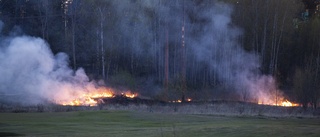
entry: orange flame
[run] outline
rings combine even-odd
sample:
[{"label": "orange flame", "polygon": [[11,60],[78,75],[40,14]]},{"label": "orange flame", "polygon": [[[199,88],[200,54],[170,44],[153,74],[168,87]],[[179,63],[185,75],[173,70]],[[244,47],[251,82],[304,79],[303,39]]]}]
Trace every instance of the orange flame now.
[{"label": "orange flame", "polygon": [[58,104],[74,106],[79,106],[83,105],[88,106],[96,106],[98,102],[94,99],[99,98],[109,98],[114,97],[114,94],[111,92],[105,92],[101,93],[90,93],[82,94],[82,95],[78,97],[74,97],[77,98],[70,101],[62,102],[58,102]]},{"label": "orange flame", "polygon": [[[73,99],[69,99],[71,100],[57,102],[57,104],[60,104],[66,106],[97,106],[99,97],[100,98],[111,98],[115,97],[114,91],[110,89],[105,88],[101,88],[96,91],[85,93],[82,94],[77,96],[74,96]],[[120,94],[123,96],[124,96],[128,98],[134,98],[138,96],[139,95],[135,93],[131,93],[130,91],[128,91]]]},{"label": "orange flame", "polygon": [[300,106],[300,104],[291,102],[286,99],[281,99],[278,101],[272,101],[266,102],[258,101],[258,104],[263,105],[280,106],[285,107],[289,107]]},{"label": "orange flame", "polygon": [[300,104],[296,103],[294,103],[290,101],[284,97],[284,93],[280,90],[276,88],[271,89],[273,90],[267,91],[257,92],[260,94],[256,94],[258,100],[257,103],[263,105],[278,106],[285,107],[289,107],[300,106]]},{"label": "orange flame", "polygon": [[281,106],[288,107],[297,106],[301,106],[299,104],[290,102],[291,101],[286,100],[281,102]]},{"label": "orange flame", "polygon": [[134,93],[131,93],[129,90],[128,92],[122,93],[121,94],[128,98],[133,98],[137,97],[138,94]]}]

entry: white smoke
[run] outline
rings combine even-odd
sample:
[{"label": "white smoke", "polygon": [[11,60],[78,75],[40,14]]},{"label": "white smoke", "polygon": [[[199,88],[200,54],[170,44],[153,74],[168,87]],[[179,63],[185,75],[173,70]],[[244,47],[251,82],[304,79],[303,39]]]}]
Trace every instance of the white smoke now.
[{"label": "white smoke", "polygon": [[72,99],[78,95],[87,92],[89,88],[95,89],[93,82],[90,82],[83,69],[79,69],[74,71],[68,67],[68,56],[64,53],[53,54],[48,45],[43,39],[29,36],[17,36],[19,37],[9,38],[2,37],[0,51],[0,94],[1,96],[0,101],[13,103],[32,104],[37,104],[47,102],[63,101]]},{"label": "white smoke", "polygon": [[[185,34],[186,47],[189,52],[187,56],[195,56],[197,62],[204,62],[217,74],[220,81],[233,88],[236,92],[245,95],[247,93],[250,99],[257,99],[264,96],[266,101],[271,99],[270,92],[274,91],[276,87],[274,79],[270,76],[261,75],[259,71],[260,63],[258,56],[243,49],[239,43],[239,39],[242,34],[242,30],[232,24],[232,6],[212,0],[207,0],[209,7],[205,4],[195,5],[193,1],[186,1],[183,5],[181,1],[153,1],[149,0],[137,2],[127,1],[125,2],[116,0],[112,2],[113,13],[117,17],[119,17],[116,28],[125,37],[125,41],[124,45],[129,45],[136,54],[149,54],[154,53],[148,50],[144,52],[141,50],[147,48],[142,46],[149,44],[149,48],[165,45],[164,36],[165,27],[158,27],[161,25],[167,25],[170,34],[169,41],[173,43],[179,43],[181,36],[181,29],[183,22],[182,18],[185,16],[185,24],[186,36]],[[84,92],[90,91],[95,88],[95,84],[90,82],[83,69],[79,69],[74,71],[68,67],[68,56],[62,52],[54,56],[47,43],[43,39],[26,36],[18,36],[20,37],[8,38],[2,37],[0,49],[0,100],[23,103],[27,102],[31,104],[41,103],[45,101],[66,100]],[[203,21],[196,22],[188,17],[187,15],[191,13],[198,19]],[[142,9],[150,9],[153,14],[148,14]],[[153,24],[153,15],[157,17],[157,24]],[[159,41],[155,42],[155,37],[159,37]],[[133,20],[137,21],[132,23]]]},{"label": "white smoke", "polygon": [[[263,102],[271,102],[272,99],[271,94],[276,88],[273,77],[261,74],[259,70],[260,64],[259,57],[253,53],[244,50],[239,43],[242,34],[242,30],[232,24],[232,20],[231,16],[233,11],[232,6],[222,3],[217,2],[213,8],[199,11],[196,13],[207,19],[209,23],[204,28],[202,33],[197,38],[197,40],[191,40],[190,46],[199,61],[204,61],[210,64],[211,68],[218,76],[218,77],[227,87],[231,87],[230,90],[233,90],[241,96],[246,96],[246,101],[259,100]],[[201,29],[200,28],[192,28],[194,29]],[[194,39],[191,36],[190,39]]]},{"label": "white smoke", "polygon": [[[207,65],[217,76],[220,81],[234,93],[244,97],[248,100],[257,100],[264,98],[265,102],[269,102],[272,93],[276,88],[275,81],[272,76],[262,75],[259,69],[261,63],[258,55],[244,50],[239,42],[243,34],[242,29],[234,25],[232,18],[233,6],[216,0],[192,1],[180,1],[176,0],[168,1],[153,1],[149,0],[143,1],[128,1],[124,2],[115,0],[111,2],[115,10],[111,12],[117,16],[123,16],[125,11],[132,14],[125,14],[118,26],[120,31],[127,39],[130,44],[130,48],[134,47],[137,51],[141,51],[141,47],[145,41],[151,46],[161,46],[165,45],[164,36],[166,27],[169,31],[169,41],[179,45],[181,41],[181,30],[182,24],[185,24],[185,38],[188,58],[194,56],[197,63],[202,62]],[[147,8],[158,21],[156,25],[150,19],[150,13],[146,15]],[[152,36],[159,37],[159,45],[154,45]],[[145,55],[154,52],[150,51],[149,52],[137,53]],[[131,26],[133,19],[139,22]],[[159,30],[151,28],[156,28],[155,26],[161,26]],[[192,64],[187,61],[188,68]]]}]

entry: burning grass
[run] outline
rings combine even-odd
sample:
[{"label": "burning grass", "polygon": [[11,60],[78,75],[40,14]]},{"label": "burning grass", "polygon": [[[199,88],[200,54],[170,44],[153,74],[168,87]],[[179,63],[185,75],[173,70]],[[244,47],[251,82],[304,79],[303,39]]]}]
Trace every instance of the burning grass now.
[{"label": "burning grass", "polygon": [[318,130],[320,122],[319,119],[273,118],[249,117],[230,117],[210,115],[170,114],[172,113],[157,113],[130,111],[119,111],[106,110],[102,111],[85,111],[49,113],[0,113],[0,135],[4,135],[9,133],[13,135],[40,136],[125,136],[129,136],[133,137],[138,136],[158,137],[181,136],[189,137],[198,136],[229,136],[227,137],[244,136],[266,137],[273,136],[288,136],[295,137],[306,136],[315,137],[320,135],[320,131]]},{"label": "burning grass", "polygon": [[[103,103],[103,100],[100,99],[103,99],[114,98],[119,95],[128,98],[133,98],[137,97],[138,94],[136,93],[131,93],[130,91],[124,92],[118,95],[115,94],[113,90],[109,89],[110,90],[104,90],[104,91],[84,93],[78,96],[74,97],[74,99],[71,99],[67,101],[59,101],[55,102],[64,106],[97,106],[98,104],[99,103]],[[99,102],[100,100],[102,102]]]},{"label": "burning grass", "polygon": [[87,111],[110,110],[118,111],[121,110],[128,111],[151,112],[155,113],[174,114],[187,114],[208,115],[231,116],[247,116],[254,117],[258,116],[283,118],[284,117],[289,117],[316,118],[320,118],[320,110],[311,108],[305,109],[301,107],[287,107],[267,105],[261,105],[253,103],[241,102],[222,101],[200,102],[193,101],[180,103],[176,102],[177,103],[158,101],[149,99],[133,98],[126,97],[122,96],[116,96],[112,98],[106,98],[102,99],[103,103],[96,106],[68,106],[52,104],[31,106],[11,105],[0,104],[0,112],[9,113],[7,112],[20,113],[45,112],[59,112],[82,111]]}]

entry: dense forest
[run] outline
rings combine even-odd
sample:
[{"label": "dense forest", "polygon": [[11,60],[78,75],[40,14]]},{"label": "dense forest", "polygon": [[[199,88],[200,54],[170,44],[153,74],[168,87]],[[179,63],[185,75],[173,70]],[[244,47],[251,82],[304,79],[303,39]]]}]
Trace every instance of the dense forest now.
[{"label": "dense forest", "polygon": [[216,99],[250,101],[254,91],[257,87],[251,85],[263,85],[265,89],[271,86],[282,91],[286,97],[305,106],[310,105],[316,106],[320,97],[320,21],[318,1],[307,2],[302,0],[0,0],[0,19],[2,23],[2,36],[15,36],[28,35],[41,38],[46,40],[54,54],[65,51],[69,56],[70,67],[75,70],[80,67],[84,68],[90,79],[103,80],[107,86],[122,89],[129,89],[143,95],[166,99],[188,96],[200,100],[212,100]]}]

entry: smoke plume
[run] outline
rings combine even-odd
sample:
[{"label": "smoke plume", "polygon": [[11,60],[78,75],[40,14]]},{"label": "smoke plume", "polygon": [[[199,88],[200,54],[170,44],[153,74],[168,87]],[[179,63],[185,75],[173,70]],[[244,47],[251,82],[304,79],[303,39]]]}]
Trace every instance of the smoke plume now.
[{"label": "smoke plume", "polygon": [[29,36],[3,37],[1,37],[0,56],[0,96],[0,101],[12,103],[31,104],[69,100],[74,98],[83,93],[96,90],[94,82],[90,82],[83,69],[79,69],[75,71],[69,68],[68,56],[64,53],[53,54],[48,45],[43,39]]},{"label": "smoke plume", "polygon": [[[165,37],[166,31],[170,32],[168,40],[171,46],[175,45],[180,45],[181,39],[181,29],[184,23],[185,33],[185,44],[187,51],[187,58],[192,60],[198,64],[202,63],[208,66],[210,70],[216,75],[220,82],[234,92],[242,96],[244,100],[255,100],[259,99],[264,102],[268,102],[272,98],[269,93],[274,91],[276,87],[274,79],[270,76],[262,75],[259,70],[260,64],[258,55],[245,51],[239,43],[242,34],[242,30],[233,24],[231,16],[233,11],[232,6],[213,0],[195,1],[183,0],[185,1],[171,0],[165,1],[161,0],[157,1],[150,0],[140,1],[125,1],[113,0],[108,10],[115,18],[115,25],[110,33],[116,33],[113,35],[119,35],[119,46],[125,49],[123,54],[127,54],[129,49],[135,56],[146,58],[163,54],[163,47],[166,42]],[[47,101],[57,101],[70,99],[82,93],[97,90],[95,82],[91,82],[82,68],[75,71],[69,68],[68,56],[64,53],[53,54],[50,49],[48,43],[39,38],[27,36],[7,37],[1,36],[0,59],[0,88],[1,100],[14,102],[35,104]],[[190,60],[187,60],[187,67],[191,66]]]},{"label": "smoke plume", "polygon": [[[266,103],[272,100],[271,93],[277,89],[273,77],[261,74],[259,68],[261,64],[259,59],[259,55],[244,50],[239,42],[244,32],[233,23],[231,18],[233,10],[232,6],[215,0],[193,1],[183,0],[185,1],[151,1],[147,0],[138,2],[126,1],[128,2],[116,1],[112,1],[116,16],[123,16],[124,11],[130,12],[130,14],[126,14],[125,18],[120,19],[119,28],[120,32],[125,36],[127,41],[134,50],[139,51],[144,48],[145,42],[149,43],[150,47],[163,47],[165,44],[165,31],[168,30],[169,34],[169,43],[181,45],[181,27],[185,24],[185,37],[187,52],[187,67],[191,67],[193,58],[197,63],[202,62],[216,75],[220,82],[232,92],[241,96],[243,100],[248,101],[259,100]],[[150,16],[147,11],[153,11],[153,16],[158,20],[156,24],[151,23]],[[155,53],[150,48],[148,52],[136,52],[136,54],[141,54],[146,55]],[[132,19],[138,20],[136,24],[132,24]],[[175,46],[171,44],[170,46]]]}]

